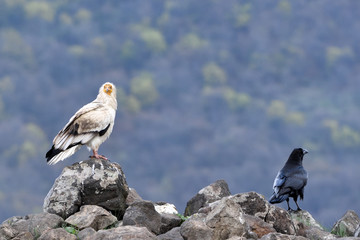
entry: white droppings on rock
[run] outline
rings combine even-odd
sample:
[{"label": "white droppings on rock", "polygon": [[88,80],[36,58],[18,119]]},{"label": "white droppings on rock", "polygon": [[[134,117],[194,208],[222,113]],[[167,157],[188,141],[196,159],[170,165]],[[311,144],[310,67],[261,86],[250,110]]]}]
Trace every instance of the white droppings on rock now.
[{"label": "white droppings on rock", "polygon": [[174,204],[167,203],[165,204],[160,204],[162,205],[155,204],[155,206],[154,206],[156,211],[160,214],[178,214],[178,212]]}]

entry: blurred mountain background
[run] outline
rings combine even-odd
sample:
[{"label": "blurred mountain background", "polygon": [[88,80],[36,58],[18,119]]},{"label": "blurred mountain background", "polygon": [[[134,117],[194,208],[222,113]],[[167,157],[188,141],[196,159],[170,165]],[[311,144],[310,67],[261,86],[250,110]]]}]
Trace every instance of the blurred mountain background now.
[{"label": "blurred mountain background", "polygon": [[65,166],[87,158],[90,154],[85,147],[69,159],[54,166],[46,166],[45,153],[50,148],[52,139],[78,109],[95,98],[102,83],[108,81],[116,83],[119,107],[113,133],[98,151],[123,166],[129,186],[134,187],[145,200],[173,202],[182,213],[187,201],[200,189],[218,179],[227,180],[232,194],[255,190],[267,198],[271,195],[274,178],[294,147],[304,147],[310,151],[304,160],[304,165],[310,175],[304,201],[298,203],[328,228],[350,208],[360,213],[360,120],[360,1],[307,1],[301,0],[253,1],[227,0],[191,1],[155,0],[151,1],[121,0],[0,0],[0,154],[0,222],[11,216],[41,212],[43,200],[57,177]]}]

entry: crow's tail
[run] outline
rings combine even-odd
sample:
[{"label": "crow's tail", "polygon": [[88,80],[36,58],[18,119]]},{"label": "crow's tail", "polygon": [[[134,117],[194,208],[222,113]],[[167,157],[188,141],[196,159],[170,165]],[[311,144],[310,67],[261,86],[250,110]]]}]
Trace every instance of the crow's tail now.
[{"label": "crow's tail", "polygon": [[270,198],[269,201],[271,204],[280,203],[284,201],[289,198],[289,195],[287,194],[277,196],[274,192],[273,194]]}]

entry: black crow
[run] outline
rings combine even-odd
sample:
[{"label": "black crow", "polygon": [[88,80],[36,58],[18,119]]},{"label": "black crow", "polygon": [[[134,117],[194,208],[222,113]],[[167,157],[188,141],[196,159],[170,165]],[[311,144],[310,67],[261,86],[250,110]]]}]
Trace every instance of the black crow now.
[{"label": "black crow", "polygon": [[280,203],[286,200],[288,207],[288,211],[292,210],[289,204],[289,198],[292,197],[297,207],[297,210],[301,210],[297,203],[298,195],[302,201],[304,195],[304,187],[307,185],[308,175],[306,171],[303,167],[302,163],[304,155],[309,152],[305,149],[297,148],[293,150],[284,166],[278,173],[274,181],[273,187],[274,191],[273,195],[270,198],[269,202],[273,204],[276,203]]}]

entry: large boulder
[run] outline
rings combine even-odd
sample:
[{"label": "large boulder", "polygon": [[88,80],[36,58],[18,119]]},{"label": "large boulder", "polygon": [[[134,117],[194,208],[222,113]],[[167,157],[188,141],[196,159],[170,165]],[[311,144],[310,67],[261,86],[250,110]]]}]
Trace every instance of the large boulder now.
[{"label": "large boulder", "polygon": [[198,212],[199,209],[207,206],[211,203],[221,199],[222,198],[231,195],[230,190],[229,192],[228,184],[223,180],[217,180],[217,181],[202,189],[190,200],[187,203],[187,204],[184,215],[189,216],[197,212]]},{"label": "large boulder", "polygon": [[355,236],[356,231],[360,223],[360,221],[359,216],[352,210],[348,210],[344,215],[344,216],[335,223],[331,231],[332,233],[337,235],[340,236]]},{"label": "large boulder", "polygon": [[58,229],[52,229],[47,231],[41,235],[38,239],[39,240],[77,240],[77,239],[76,235],[68,233],[65,229],[61,228],[56,228]]},{"label": "large boulder", "polygon": [[300,236],[296,236],[284,234],[278,233],[270,233],[266,235],[265,235],[260,239],[263,240],[306,240],[307,238]]},{"label": "large boulder", "polygon": [[255,192],[245,192],[247,193],[242,193],[231,196],[228,198],[230,199],[238,204],[242,211],[246,214],[258,217],[263,220],[264,220],[268,213],[271,205],[268,202],[263,196]]},{"label": "large boulder", "polygon": [[305,237],[309,239],[336,239],[336,236],[324,230],[322,226],[315,220],[309,212],[303,210],[301,211],[294,211],[290,212],[291,218],[296,230],[298,235]]},{"label": "large boulder", "polygon": [[213,229],[206,225],[205,220],[206,215],[204,214],[194,214],[181,225],[180,232],[182,237],[186,240],[209,240],[213,239]]},{"label": "large boulder", "polygon": [[119,239],[124,240],[155,240],[156,238],[157,237],[146,228],[145,227],[129,226],[122,226],[120,227],[119,227],[107,230],[101,230],[84,238],[84,240],[92,240],[96,239],[107,240],[115,240]]},{"label": "large boulder", "polygon": [[270,208],[268,213],[265,218],[265,221],[271,224],[276,231],[280,233],[292,235],[295,235],[298,229],[299,228],[295,228],[295,226],[293,223],[291,216],[287,211],[282,208],[278,207],[274,205],[270,205]]},{"label": "large boulder", "polygon": [[163,234],[157,236],[157,240],[183,240],[185,239],[181,236],[180,231],[180,227],[176,227],[167,232]]},{"label": "large boulder", "polygon": [[108,226],[112,225],[117,222],[117,218],[103,208],[95,205],[85,205],[80,208],[80,211],[72,215],[64,221],[67,223],[77,227],[77,228],[81,230],[90,227],[97,231],[103,229],[107,228]]},{"label": "large boulder", "polygon": [[121,220],[127,206],[126,204],[126,200],[129,190],[124,173],[119,165],[106,160],[92,158],[88,160],[74,164],[68,167],[65,167],[61,174],[56,180],[53,186],[47,195],[45,199],[43,207],[45,212],[56,214],[64,218],[66,218],[78,211],[82,205],[98,205],[115,214]]},{"label": "large boulder", "polygon": [[[184,239],[241,239],[248,238],[257,239],[269,233],[276,231],[271,224],[264,221],[267,212],[270,207],[268,203],[264,200],[262,196],[251,192],[249,193],[239,194],[222,198],[222,199],[211,204],[206,208],[207,210],[193,215],[181,225],[180,232]],[[251,204],[258,207],[258,210],[254,209]]]},{"label": "large boulder", "polygon": [[[146,227],[150,231],[158,235],[166,232],[175,227],[179,226],[181,223],[181,218],[174,214],[165,213],[161,214],[158,211],[157,212],[153,203],[149,201],[137,201],[127,208],[123,218],[123,226],[129,225],[133,225]],[[168,206],[168,204],[163,204],[162,206]]]},{"label": "large boulder", "polygon": [[41,213],[39,214],[34,214],[28,215],[21,217],[13,217],[8,219],[4,221],[0,227],[0,239],[11,239],[15,238],[22,239],[32,239],[37,238],[42,235],[42,233],[48,230],[58,227],[62,224],[64,220],[60,217],[54,214],[46,213]]},{"label": "large boulder", "polygon": [[354,237],[360,237],[360,224],[359,224],[356,229],[354,235]]}]

